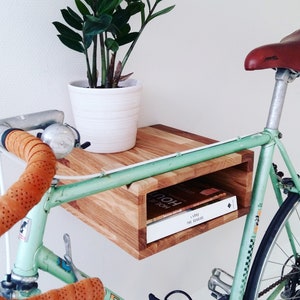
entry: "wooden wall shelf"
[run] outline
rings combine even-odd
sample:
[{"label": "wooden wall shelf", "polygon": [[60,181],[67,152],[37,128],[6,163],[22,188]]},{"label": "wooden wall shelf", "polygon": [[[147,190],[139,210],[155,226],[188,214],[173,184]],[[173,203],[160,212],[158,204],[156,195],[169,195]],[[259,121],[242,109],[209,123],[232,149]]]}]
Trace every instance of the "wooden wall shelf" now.
[{"label": "wooden wall shelf", "polygon": [[[219,158],[135,182],[130,185],[103,192],[80,200],[65,204],[64,208],[92,227],[122,248],[137,259],[142,259],[230,221],[247,214],[249,210],[252,185],[253,159],[253,151],[246,150]],[[216,184],[237,196],[239,210],[185,230],[151,243],[147,245],[146,238],[146,198],[148,193],[169,186],[198,177]],[[125,152],[113,154],[96,154],[76,149],[67,157],[67,164],[59,163],[58,174],[71,175],[83,175],[95,173],[105,170],[109,170],[181,151],[190,149],[214,142],[214,140],[162,125],[156,125],[138,129],[137,144],[133,149]]]}]

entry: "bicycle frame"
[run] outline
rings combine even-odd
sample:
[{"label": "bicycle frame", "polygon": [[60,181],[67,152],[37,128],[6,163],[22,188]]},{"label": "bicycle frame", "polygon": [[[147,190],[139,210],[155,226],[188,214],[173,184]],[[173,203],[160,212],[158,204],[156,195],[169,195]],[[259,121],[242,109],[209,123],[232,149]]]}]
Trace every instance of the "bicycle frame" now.
[{"label": "bicycle frame", "polygon": [[[275,91],[272,99],[282,99],[272,103],[266,128],[261,132],[206,146],[182,152],[115,170],[104,172],[97,177],[61,186],[54,184],[44,196],[39,204],[31,210],[24,221],[26,225],[26,232],[22,236],[12,274],[16,279],[37,278],[38,269],[42,269],[67,283],[75,282],[76,278],[74,273],[65,260],[57,256],[43,245],[43,236],[48,214],[53,207],[94,194],[98,193],[153,176],[219,157],[242,150],[261,147],[252,193],[251,208],[246,220],[238,258],[236,266],[230,300],[243,300],[243,295],[248,276],[254,245],[259,224],[259,220],[268,180],[270,178],[279,204],[283,202],[279,185],[272,165],[275,148],[277,148],[295,184],[295,190],[300,193],[300,181],[286,150],[281,142],[278,127],[285,91],[282,87],[278,87],[280,95]],[[289,82],[291,74],[287,74],[287,70],[278,70],[276,76],[281,78],[276,86],[282,85],[282,77],[285,85]],[[83,277],[88,277],[84,273],[80,272]],[[34,220],[35,224],[31,224]]]}]

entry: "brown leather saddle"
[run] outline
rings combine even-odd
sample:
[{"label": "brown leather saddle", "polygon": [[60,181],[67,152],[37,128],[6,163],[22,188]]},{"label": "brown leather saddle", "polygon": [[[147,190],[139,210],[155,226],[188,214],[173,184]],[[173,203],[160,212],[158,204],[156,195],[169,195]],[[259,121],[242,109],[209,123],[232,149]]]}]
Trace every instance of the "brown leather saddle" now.
[{"label": "brown leather saddle", "polygon": [[256,48],[250,52],[247,56],[245,60],[244,66],[246,70],[255,70],[272,68],[275,69],[280,68],[293,70],[300,73],[300,30],[298,30],[284,38],[278,43],[270,44],[266,45]]}]

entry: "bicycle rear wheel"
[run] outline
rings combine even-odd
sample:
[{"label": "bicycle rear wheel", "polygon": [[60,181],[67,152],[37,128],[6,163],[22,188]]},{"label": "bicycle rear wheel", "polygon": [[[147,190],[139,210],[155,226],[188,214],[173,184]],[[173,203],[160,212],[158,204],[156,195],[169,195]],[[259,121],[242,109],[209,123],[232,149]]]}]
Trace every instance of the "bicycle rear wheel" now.
[{"label": "bicycle rear wheel", "polygon": [[300,209],[299,205],[300,196],[294,193],[290,193],[273,218],[260,244],[251,269],[244,297],[244,300],[251,300],[258,299],[267,300],[296,299],[300,300],[300,244],[297,238],[300,240]]}]

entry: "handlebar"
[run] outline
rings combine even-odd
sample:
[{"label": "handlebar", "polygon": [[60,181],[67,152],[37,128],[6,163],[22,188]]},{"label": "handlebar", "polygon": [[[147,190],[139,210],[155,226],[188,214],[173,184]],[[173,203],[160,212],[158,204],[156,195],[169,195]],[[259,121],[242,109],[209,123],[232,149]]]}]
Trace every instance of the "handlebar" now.
[{"label": "handlebar", "polygon": [[50,125],[56,123],[63,123],[64,117],[64,112],[57,110],[49,110],[45,111],[39,112],[17,116],[3,119],[0,119],[0,128],[18,128],[27,131],[38,129],[44,129]]},{"label": "handlebar", "polygon": [[[93,300],[100,300],[104,299],[104,295],[105,291],[103,284],[99,278],[89,278],[70,284],[58,289],[51,290],[45,293],[31,297],[30,296],[30,300],[63,300],[67,299],[78,300],[88,299]],[[0,300],[6,300],[6,299],[0,296]],[[16,300],[18,299],[13,298]]]},{"label": "handlebar", "polygon": [[77,283],[67,285],[62,288],[53,290],[37,296],[30,297],[30,300],[53,300],[64,299],[81,300],[85,299],[98,300],[104,299],[104,288],[100,279],[96,278],[89,278],[76,282]]},{"label": "handlebar", "polygon": [[12,185],[3,196],[0,197],[0,236],[11,228],[16,223],[23,218],[34,205],[38,203],[43,195],[48,189],[56,172],[56,158],[50,147],[37,138],[25,131],[13,129],[7,129],[2,135],[2,142],[4,147],[10,152],[14,154],[18,157],[26,161],[27,165],[23,173],[19,178],[17,182]]},{"label": "handlebar", "polygon": [[[43,112],[26,115],[10,118],[0,120],[0,137],[2,146],[9,152],[26,161],[27,165],[24,171],[16,182],[8,189],[4,195],[0,197],[0,236],[10,229],[16,223],[26,216],[33,206],[37,204],[49,188],[56,172],[56,157],[49,145],[45,143],[40,139],[27,132],[28,131],[38,129],[43,129],[55,123],[63,123],[64,115],[61,111],[52,110]],[[104,299],[104,288],[100,278],[88,278],[72,284],[37,296],[29,298],[34,300],[55,299],[72,299],[76,300],[87,299]],[[5,299],[0,296],[0,300]]]}]

